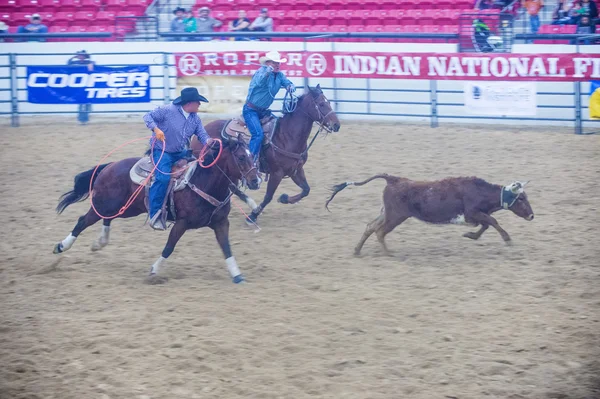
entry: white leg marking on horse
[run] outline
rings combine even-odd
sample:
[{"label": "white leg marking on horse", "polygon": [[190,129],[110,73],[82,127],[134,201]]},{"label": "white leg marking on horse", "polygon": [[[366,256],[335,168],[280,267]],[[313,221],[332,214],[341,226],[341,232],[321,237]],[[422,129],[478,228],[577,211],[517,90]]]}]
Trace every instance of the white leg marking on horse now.
[{"label": "white leg marking on horse", "polygon": [[102,226],[102,229],[101,234],[99,238],[99,243],[102,247],[106,246],[109,242],[110,228],[110,226]]},{"label": "white leg marking on horse", "polygon": [[453,224],[463,225],[466,224],[465,216],[461,214],[462,215],[458,215],[454,218],[450,220],[450,223]]},{"label": "white leg marking on horse", "polygon": [[161,256],[152,266],[151,268],[150,275],[154,275],[158,273],[160,267],[164,262],[166,260],[165,258]]},{"label": "white leg marking on horse", "polygon": [[75,241],[76,241],[77,237],[76,237],[71,234],[68,235],[61,243],[61,247],[62,251],[65,251],[71,248]]},{"label": "white leg marking on horse", "polygon": [[110,226],[102,226],[102,230],[100,235],[97,240],[93,242],[92,247],[92,251],[97,251],[108,245],[109,242]]},{"label": "white leg marking on horse", "polygon": [[255,201],[249,196],[247,196],[246,202],[248,206],[252,209],[252,211],[256,210],[258,206],[257,205]]},{"label": "white leg marking on horse", "polygon": [[229,257],[225,260],[229,272],[232,278],[233,278],[241,274],[241,272],[237,264],[234,256]]}]

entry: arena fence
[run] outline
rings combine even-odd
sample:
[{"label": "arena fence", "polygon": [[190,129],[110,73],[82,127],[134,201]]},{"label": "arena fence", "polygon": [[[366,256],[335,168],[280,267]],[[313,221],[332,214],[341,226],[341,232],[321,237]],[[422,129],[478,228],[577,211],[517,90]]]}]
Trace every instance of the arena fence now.
[{"label": "arena fence", "polygon": [[[292,78],[300,89],[306,84],[314,86],[319,82],[339,115],[354,118],[380,119],[389,121],[399,120],[428,121],[432,127],[437,127],[442,120],[463,121],[467,123],[515,123],[524,122],[553,124],[558,121],[563,125],[573,125],[575,134],[584,134],[584,126],[590,126],[589,122],[598,122],[588,117],[588,91],[582,90],[583,82],[563,82],[559,84],[548,83],[538,87],[537,117],[499,117],[464,115],[456,111],[465,107],[463,87],[455,81],[380,79],[346,79]],[[76,114],[79,108],[72,104],[33,104],[28,100],[27,79],[27,67],[65,65],[72,53],[12,53],[0,55],[0,115],[11,116],[11,126],[19,126],[20,115],[66,114]],[[149,101],[136,103],[97,104],[92,106],[90,114],[137,114],[145,112],[157,105],[168,102],[177,95],[177,74],[174,54],[166,52],[139,52],[135,53],[91,53],[97,65],[119,67],[149,66]],[[279,109],[282,98],[278,98],[272,108]],[[331,49],[335,51],[337,43],[331,43]],[[528,40],[532,35],[525,35]]]}]

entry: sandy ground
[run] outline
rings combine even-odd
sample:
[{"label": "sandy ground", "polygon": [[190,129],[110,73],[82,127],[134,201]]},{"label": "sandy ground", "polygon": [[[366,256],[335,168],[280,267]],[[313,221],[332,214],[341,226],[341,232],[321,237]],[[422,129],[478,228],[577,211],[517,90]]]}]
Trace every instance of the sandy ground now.
[{"label": "sandy ground", "polygon": [[[256,234],[245,227],[239,210],[231,212],[233,250],[250,283],[240,286],[232,284],[211,230],[187,232],[161,274],[170,278],[166,285],[153,286],[142,283],[150,266],[161,252],[168,234],[149,230],[142,217],[113,223],[110,246],[95,254],[88,248],[101,229],[99,224],[84,232],[69,253],[52,256],[52,246],[70,232],[78,216],[87,210],[87,203],[77,204],[58,217],[53,211],[59,195],[71,188],[74,174],[89,168],[118,143],[147,134],[141,123],[126,120],[81,127],[63,120],[2,129],[0,189],[0,398],[78,399],[281,398],[511,398],[600,398],[600,276],[598,234],[600,137],[570,135],[571,128],[555,132],[499,128],[476,129],[449,125],[436,129],[415,125],[370,125],[345,123],[340,133],[317,141],[306,168],[313,192],[297,206],[273,203],[259,219],[262,231]],[[508,248],[492,228],[476,243],[460,236],[470,228],[455,226],[430,226],[410,219],[387,237],[394,257],[385,257],[376,240],[368,240],[360,258],[351,254],[367,223],[379,214],[382,180],[338,194],[328,214],[323,207],[329,185],[348,180],[359,180],[381,171],[417,179],[432,179],[458,175],[476,175],[495,183],[508,183],[514,179],[531,180],[528,193],[537,218],[530,223],[505,211],[495,215],[516,243]],[[146,144],[138,143],[113,159],[140,154]],[[299,191],[288,179],[278,193]],[[252,197],[262,200],[263,189]]]}]

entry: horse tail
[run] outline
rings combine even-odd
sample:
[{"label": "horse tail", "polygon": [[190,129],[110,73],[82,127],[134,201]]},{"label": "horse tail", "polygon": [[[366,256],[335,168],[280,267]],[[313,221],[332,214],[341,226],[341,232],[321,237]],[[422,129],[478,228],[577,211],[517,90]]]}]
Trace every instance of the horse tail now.
[{"label": "horse tail", "polygon": [[[60,214],[71,204],[82,201],[89,197],[90,182],[93,186],[93,184],[102,170],[107,167],[110,163],[99,165],[99,166],[77,174],[74,179],[74,189],[63,194],[59,199],[59,203],[56,209],[57,213]],[[94,174],[94,179],[92,182],[92,174]]]},{"label": "horse tail", "polygon": [[389,183],[397,180],[399,178],[383,173],[385,174],[378,174],[371,177],[361,182],[354,182],[350,181],[346,182],[336,185],[331,188],[332,194],[330,198],[326,201],[325,208],[329,211],[328,205],[338,193],[347,187],[352,185],[357,186],[361,186],[366,184],[376,179],[385,179],[387,183]]}]

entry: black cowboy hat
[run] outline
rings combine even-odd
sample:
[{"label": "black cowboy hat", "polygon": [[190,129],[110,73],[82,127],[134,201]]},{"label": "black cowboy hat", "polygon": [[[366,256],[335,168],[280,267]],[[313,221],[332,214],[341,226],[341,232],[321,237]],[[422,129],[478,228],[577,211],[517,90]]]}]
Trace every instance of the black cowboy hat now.
[{"label": "black cowboy hat", "polygon": [[186,12],[186,9],[182,7],[177,7],[173,12],[173,14],[175,14],[180,11],[182,12]]},{"label": "black cowboy hat", "polygon": [[197,89],[193,87],[185,88],[181,91],[181,95],[174,100],[173,99],[173,104],[177,105],[184,104],[194,101],[204,102],[208,103],[209,101],[203,96],[199,94]]},{"label": "black cowboy hat", "polygon": [[76,56],[83,56],[87,58],[91,57],[90,56],[86,51],[87,50],[80,50],[75,53]]}]

